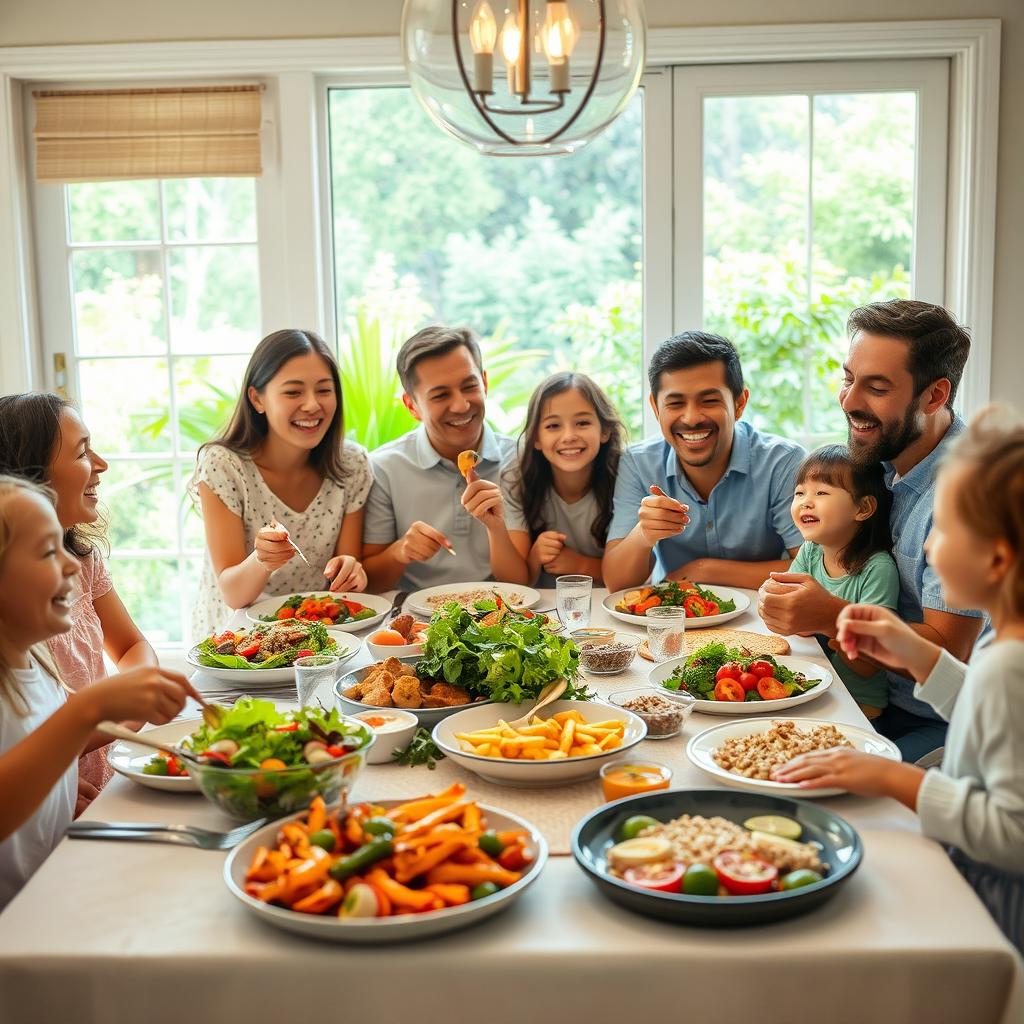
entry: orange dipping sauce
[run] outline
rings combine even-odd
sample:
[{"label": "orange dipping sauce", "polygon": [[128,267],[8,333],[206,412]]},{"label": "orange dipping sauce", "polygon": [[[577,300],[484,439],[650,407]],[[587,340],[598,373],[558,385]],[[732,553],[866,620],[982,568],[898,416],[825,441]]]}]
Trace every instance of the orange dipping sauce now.
[{"label": "orange dipping sauce", "polygon": [[672,771],[669,767],[653,762],[643,762],[615,761],[602,766],[601,778],[605,799],[609,801],[650,791],[667,789],[671,783]]}]

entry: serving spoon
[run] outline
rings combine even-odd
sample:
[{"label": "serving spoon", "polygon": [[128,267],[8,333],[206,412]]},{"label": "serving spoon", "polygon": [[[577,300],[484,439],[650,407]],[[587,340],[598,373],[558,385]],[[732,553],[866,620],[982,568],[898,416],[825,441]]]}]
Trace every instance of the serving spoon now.
[{"label": "serving spoon", "polygon": [[546,685],[540,693],[536,704],[525,714],[514,720],[507,723],[511,728],[516,728],[527,724],[534,715],[542,708],[559,699],[568,687],[567,679],[561,678]]}]

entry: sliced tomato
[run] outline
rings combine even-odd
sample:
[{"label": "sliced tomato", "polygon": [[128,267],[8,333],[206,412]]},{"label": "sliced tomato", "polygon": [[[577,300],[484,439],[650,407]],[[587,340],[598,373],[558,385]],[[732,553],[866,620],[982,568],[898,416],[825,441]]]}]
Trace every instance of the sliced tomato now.
[{"label": "sliced tomato", "polygon": [[298,730],[298,723],[294,721],[276,725],[273,727],[275,732],[292,732]]},{"label": "sliced tomato", "polygon": [[683,604],[686,615],[690,617],[702,617],[707,614],[706,607],[706,603],[703,598],[696,594],[692,594],[685,598]]},{"label": "sliced tomato", "polygon": [[260,644],[257,642],[248,646],[236,650],[236,654],[244,658],[248,658],[259,652],[260,648]]},{"label": "sliced tomato", "polygon": [[357,602],[342,599],[342,603],[347,610],[352,616],[363,610],[367,607]]},{"label": "sliced tomato", "polygon": [[714,691],[714,699],[718,701],[733,702],[743,702],[745,699],[745,692],[739,681],[730,677],[725,677],[716,683]]},{"label": "sliced tomato", "polygon": [[719,614],[719,605],[714,601],[705,599],[705,616],[711,616]]},{"label": "sliced tomato", "polygon": [[772,677],[767,677],[759,679],[756,685],[758,694],[765,700],[773,700],[784,699],[787,695],[786,689],[782,683]]},{"label": "sliced tomato", "polygon": [[231,759],[224,753],[207,750],[200,753],[199,757],[210,763],[214,763],[219,764],[225,767],[231,767]]},{"label": "sliced tomato", "polygon": [[685,871],[685,865],[678,863],[665,863],[627,869],[624,874],[624,880],[628,883],[637,887],[660,892],[677,893],[681,891],[682,882]]},{"label": "sliced tomato", "polygon": [[778,878],[778,871],[772,864],[748,853],[732,850],[721,852],[713,861],[713,867],[721,883],[733,895],[753,895],[767,892],[772,889]]},{"label": "sliced tomato", "polygon": [[739,677],[739,681],[745,692],[748,692],[756,688],[758,684],[758,677],[750,672],[743,672]]}]

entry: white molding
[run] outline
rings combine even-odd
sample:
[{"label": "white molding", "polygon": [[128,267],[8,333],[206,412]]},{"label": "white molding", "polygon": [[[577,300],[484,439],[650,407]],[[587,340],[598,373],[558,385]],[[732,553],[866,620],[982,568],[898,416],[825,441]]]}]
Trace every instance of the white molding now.
[{"label": "white molding", "polygon": [[[975,345],[963,387],[963,405],[970,412],[990,395],[992,310],[998,140],[999,59],[1001,27],[999,19],[952,20],[652,29],[648,32],[648,65],[877,58],[940,57],[951,60],[951,169],[946,304],[974,329]],[[334,76],[340,83],[370,83],[402,73],[398,35],[386,37],[178,42],[0,48],[0,350],[0,387],[15,388],[38,382],[38,334],[31,276],[31,241],[27,229],[20,96],[21,83],[37,80],[84,82],[131,79],[259,76],[263,79],[292,71]]]}]

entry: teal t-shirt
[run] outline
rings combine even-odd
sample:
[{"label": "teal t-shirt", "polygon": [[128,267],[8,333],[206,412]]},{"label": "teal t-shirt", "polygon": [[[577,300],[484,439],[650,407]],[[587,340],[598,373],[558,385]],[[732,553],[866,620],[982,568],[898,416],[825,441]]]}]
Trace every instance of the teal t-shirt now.
[{"label": "teal t-shirt", "polygon": [[[900,579],[895,561],[886,551],[873,554],[859,573],[833,578],[825,571],[822,547],[812,542],[803,542],[788,571],[807,573],[832,594],[844,601],[877,605],[896,610],[900,592]],[[857,703],[883,709],[888,703],[889,681],[884,670],[868,677],[861,676],[848,666],[837,652],[829,651],[828,655],[835,670]]]}]

